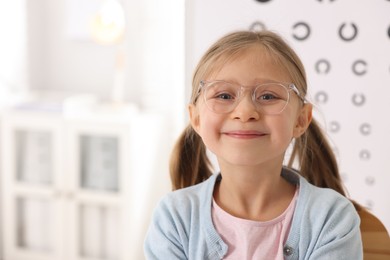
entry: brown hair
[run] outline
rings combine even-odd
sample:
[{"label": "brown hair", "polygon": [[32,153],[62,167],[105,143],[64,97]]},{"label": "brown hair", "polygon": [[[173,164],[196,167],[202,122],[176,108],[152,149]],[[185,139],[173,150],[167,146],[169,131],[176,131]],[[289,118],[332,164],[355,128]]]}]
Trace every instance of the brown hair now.
[{"label": "brown hair", "polygon": [[[307,94],[307,86],[306,75],[303,64],[297,55],[279,35],[269,31],[264,30],[259,32],[245,31],[240,31],[231,33],[223,37],[208,49],[200,61],[193,75],[192,88],[191,103],[196,104],[200,89],[200,81],[204,79],[212,73],[221,68],[226,61],[235,57],[250,47],[256,45],[264,47],[289,74],[303,96]],[[305,133],[294,141],[292,152],[288,165],[290,168],[296,160],[299,165],[301,175],[314,185],[333,189],[345,196],[347,196],[342,184],[335,156],[326,138],[317,122],[313,119]],[[174,190],[197,184],[207,179],[212,173],[212,167],[206,153],[206,148],[200,136],[189,125],[182,134],[177,142],[171,155],[170,170],[173,191]]]}]

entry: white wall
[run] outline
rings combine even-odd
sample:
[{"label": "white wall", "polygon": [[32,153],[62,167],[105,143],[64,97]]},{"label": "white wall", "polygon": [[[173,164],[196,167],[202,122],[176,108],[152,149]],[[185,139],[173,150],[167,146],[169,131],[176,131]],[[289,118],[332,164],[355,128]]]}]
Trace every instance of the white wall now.
[{"label": "white wall", "polygon": [[[83,92],[92,92],[104,97],[108,95],[113,84],[115,57],[118,45],[99,45],[85,35],[85,37],[79,37],[72,32],[69,21],[72,17],[70,3],[76,1],[68,0],[51,1],[47,0],[27,1],[28,53],[29,58],[30,84],[32,89],[56,89]],[[146,1],[122,0],[125,9],[127,26],[124,45],[126,60],[125,65],[126,75],[125,79],[126,91],[126,99],[137,103],[142,106],[151,106],[150,101],[144,100],[144,95],[159,94],[166,93],[165,88],[184,87],[180,80],[184,77],[179,72],[181,63],[184,63],[184,23],[179,21],[184,20],[184,13],[179,10],[184,8],[184,1],[162,1],[150,0]],[[99,3],[103,0],[81,0],[79,5],[89,5],[87,3]],[[179,99],[183,97],[174,96],[173,100]],[[175,101],[175,106],[179,103]]]},{"label": "white wall", "polygon": [[[187,12],[187,78],[187,82],[199,58],[210,44],[223,35],[232,30],[247,29],[255,22],[261,22],[269,29],[279,32],[288,41],[301,57],[306,67],[311,99],[316,106],[316,116],[324,127],[332,142],[337,153],[342,175],[351,197],[372,210],[390,230],[390,205],[388,201],[390,194],[388,187],[390,181],[388,155],[390,123],[387,113],[390,109],[390,62],[389,58],[390,48],[389,21],[390,1],[372,1],[357,0],[335,1],[290,1],[286,0],[262,1],[249,0],[245,1],[225,0],[199,1],[189,0]],[[349,42],[341,40],[337,32],[342,24],[346,23],[344,34],[348,37],[353,34],[352,22],[358,26],[357,38]],[[316,63],[322,59],[327,59],[332,65],[328,74],[317,73],[315,69]],[[299,22],[307,22],[312,32],[307,40],[301,41],[295,39],[293,35],[304,36],[306,32],[304,27],[299,26],[294,29],[294,25]],[[363,94],[366,101],[363,105],[354,105],[352,99],[355,94]],[[367,71],[364,75],[355,75],[352,70],[353,62],[363,59],[367,64],[358,63],[356,67],[358,72]],[[324,92],[328,99],[325,103],[321,101]]]},{"label": "white wall", "polygon": [[8,92],[22,91],[27,88],[29,83],[28,80],[29,77],[27,63],[27,40],[26,11],[26,3],[22,0],[17,0],[13,1],[0,1],[0,30],[1,34],[0,39],[0,96],[0,106],[3,104],[8,103]]}]

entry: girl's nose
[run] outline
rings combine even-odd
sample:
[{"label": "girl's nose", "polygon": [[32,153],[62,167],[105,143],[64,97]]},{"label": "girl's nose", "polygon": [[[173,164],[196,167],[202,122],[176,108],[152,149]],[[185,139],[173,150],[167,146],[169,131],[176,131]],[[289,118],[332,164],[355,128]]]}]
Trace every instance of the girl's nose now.
[{"label": "girl's nose", "polygon": [[250,93],[246,93],[246,95],[243,95],[239,101],[238,99],[238,103],[235,108],[232,112],[232,117],[235,119],[241,120],[243,122],[249,121],[258,120],[260,116],[260,114],[252,100]]}]

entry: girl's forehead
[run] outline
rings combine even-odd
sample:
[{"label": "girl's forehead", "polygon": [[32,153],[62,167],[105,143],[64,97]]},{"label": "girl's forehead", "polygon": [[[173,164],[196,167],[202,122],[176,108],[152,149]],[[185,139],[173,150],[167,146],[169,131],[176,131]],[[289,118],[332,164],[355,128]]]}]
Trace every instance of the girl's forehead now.
[{"label": "girl's forehead", "polygon": [[264,78],[271,77],[270,79],[287,81],[291,80],[287,70],[278,56],[262,46],[253,46],[234,53],[222,55],[217,59],[215,60],[214,64],[210,69],[207,77],[217,79],[216,77],[230,75],[235,76],[231,74],[248,74],[254,77],[262,77]]}]

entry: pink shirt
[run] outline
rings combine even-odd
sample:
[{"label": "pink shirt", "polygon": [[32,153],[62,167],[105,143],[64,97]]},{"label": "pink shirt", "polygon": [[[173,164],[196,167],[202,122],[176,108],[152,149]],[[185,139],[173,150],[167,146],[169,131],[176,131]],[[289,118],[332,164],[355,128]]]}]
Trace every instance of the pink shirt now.
[{"label": "pink shirt", "polygon": [[296,200],[299,190],[297,187],[294,197],[285,211],[279,216],[272,220],[264,222],[253,221],[239,218],[233,216],[221,209],[213,199],[212,208],[212,216],[213,222],[217,231],[228,246],[228,251],[224,258],[225,259],[243,260],[246,259],[279,259],[283,260],[283,246],[288,236],[295,207]]}]

